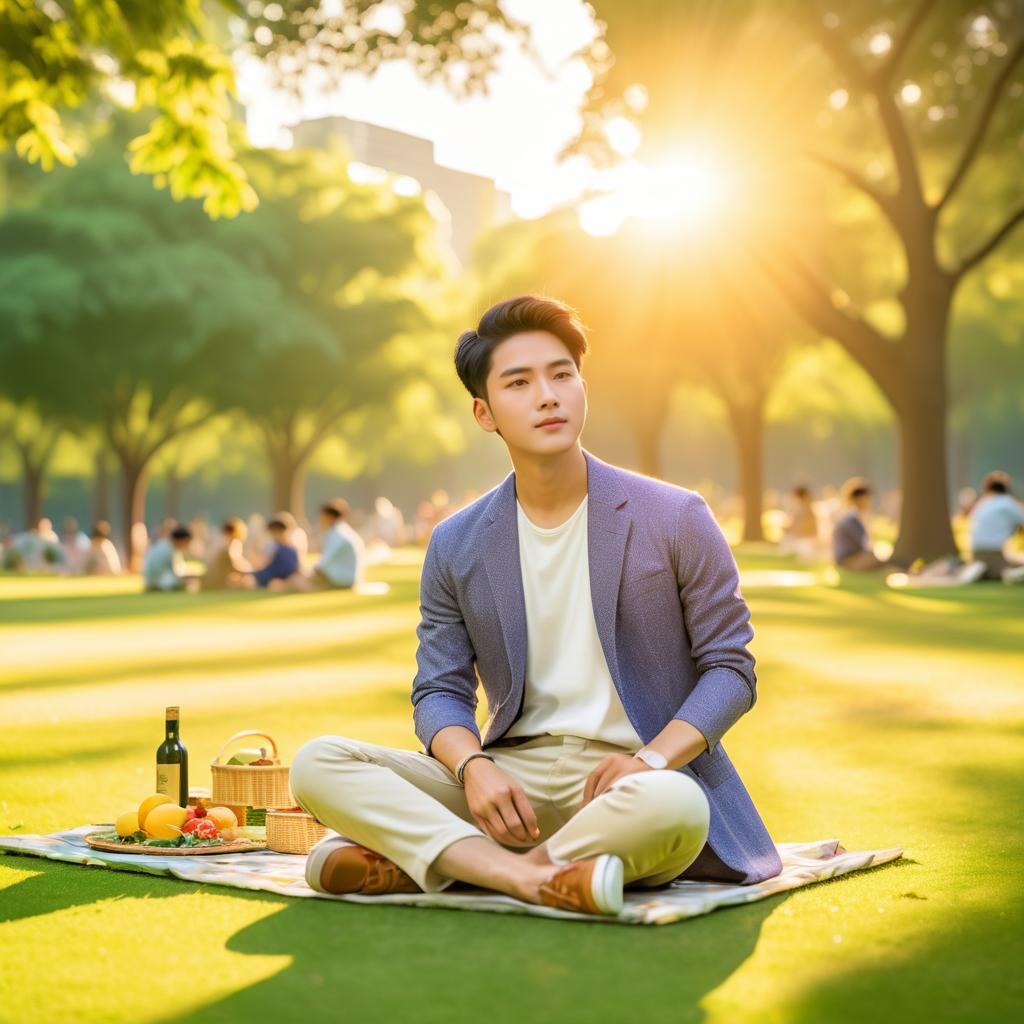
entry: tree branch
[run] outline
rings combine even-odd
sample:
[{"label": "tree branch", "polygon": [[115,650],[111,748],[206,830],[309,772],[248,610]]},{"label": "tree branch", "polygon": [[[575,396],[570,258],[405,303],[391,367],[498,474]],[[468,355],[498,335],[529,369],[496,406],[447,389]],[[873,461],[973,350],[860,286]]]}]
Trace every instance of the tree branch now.
[{"label": "tree branch", "polygon": [[872,184],[863,174],[836,158],[811,151],[806,151],[808,158],[837,173],[846,179],[848,183],[872,200],[887,218],[894,228],[899,229],[898,208],[893,196],[887,194]]},{"label": "tree branch", "polygon": [[1024,218],[1024,204],[1016,210],[990,238],[972,253],[963,259],[953,273],[954,279],[959,279],[990,255]]},{"label": "tree branch", "polygon": [[986,95],[960,158],[945,191],[935,207],[936,211],[941,210],[949,201],[965,177],[978,154],[995,112],[1002,92],[1016,65],[1024,55],[1024,40],[1021,40],[1007,58],[999,73],[992,82]]},{"label": "tree branch", "polygon": [[892,95],[884,66],[880,71],[872,71],[866,68],[854,57],[840,34],[819,22],[814,25],[814,34],[820,46],[845,77],[861,91],[873,97],[894,158],[899,178],[899,194],[913,198],[922,206],[923,199],[916,159],[906,128]]},{"label": "tree branch", "polygon": [[794,311],[823,334],[838,341],[869,374],[889,399],[895,403],[899,386],[899,368],[904,356],[901,347],[891,342],[873,326],[857,314],[837,308],[830,295],[828,287],[792,253],[774,260],[752,251],[752,256]]},{"label": "tree branch", "polygon": [[898,67],[913,41],[925,19],[935,4],[935,0],[921,0],[908,19],[907,23],[899,39],[895,41],[891,53],[884,66],[882,73],[888,80]]}]

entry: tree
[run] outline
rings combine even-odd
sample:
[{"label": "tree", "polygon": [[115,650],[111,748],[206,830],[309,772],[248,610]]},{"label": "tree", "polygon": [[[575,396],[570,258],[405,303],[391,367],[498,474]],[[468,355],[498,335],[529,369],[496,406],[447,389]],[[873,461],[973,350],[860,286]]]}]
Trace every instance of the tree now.
[{"label": "tree", "polygon": [[24,500],[23,511],[25,527],[32,527],[42,517],[45,479],[58,444],[67,428],[67,423],[59,419],[50,419],[40,415],[37,405],[30,399],[17,404],[9,400],[0,399],[0,443],[6,442],[15,450],[18,460]]},{"label": "tree", "polygon": [[165,445],[210,420],[219,410],[201,386],[208,379],[213,350],[231,346],[239,352],[255,338],[326,335],[322,327],[286,301],[274,279],[258,276],[242,263],[195,240],[194,226],[210,224],[197,208],[166,217],[168,202],[118,166],[111,149],[102,149],[88,169],[50,179],[36,209],[13,211],[0,224],[0,319],[9,324],[11,379],[27,394],[36,395],[49,414],[98,425],[121,470],[126,549],[134,560],[138,553],[132,541],[132,525],[144,521],[146,480],[152,461]]},{"label": "tree", "polygon": [[272,334],[238,353],[220,350],[231,362],[217,366],[218,388],[223,404],[243,410],[257,426],[265,444],[272,475],[274,505],[302,517],[305,473],[321,447],[346,420],[372,409],[386,409],[410,382],[428,380],[427,365],[437,357],[421,346],[433,319],[426,309],[431,296],[443,282],[442,260],[434,250],[435,224],[419,196],[400,196],[388,185],[361,185],[349,180],[346,161],[338,151],[247,154],[246,164],[265,201],[246,221],[210,228],[211,242],[244,260],[257,272],[274,278],[286,299],[308,312],[324,329],[317,335]]},{"label": "tree", "polygon": [[13,143],[18,155],[49,170],[56,164],[73,165],[89,138],[68,114],[76,111],[104,119],[103,107],[112,101],[136,111],[155,111],[146,129],[136,134],[129,147],[133,171],[150,175],[159,187],[169,187],[174,198],[201,198],[208,214],[231,216],[254,207],[258,199],[237,156],[240,126],[235,123],[233,55],[250,55],[267,62],[282,83],[295,87],[311,66],[333,78],[354,67],[372,73],[386,61],[405,59],[426,79],[439,80],[458,93],[482,90],[501,47],[489,30],[501,28],[507,36],[525,36],[523,27],[505,15],[498,0],[469,3],[418,0],[398,6],[379,0],[248,2],[237,0],[161,0],[156,4],[121,0],[12,0],[0,4],[0,143]]},{"label": "tree", "polygon": [[[775,26],[765,40],[799,30],[810,36],[841,81],[818,78],[828,71],[810,63],[811,50],[790,46],[787,96],[797,78],[805,93],[812,84],[859,121],[861,129],[844,143],[859,147],[852,157],[803,145],[813,119],[788,135],[822,166],[871,204],[895,239],[903,274],[895,293],[898,317],[896,327],[879,324],[878,301],[861,305],[851,299],[857,289],[828,272],[843,260],[804,231],[797,247],[782,233],[751,239],[751,247],[787,302],[819,332],[838,341],[865,367],[892,405],[900,425],[903,504],[895,558],[936,557],[955,549],[948,516],[947,429],[948,393],[947,353],[955,300],[962,281],[1009,239],[1024,217],[1018,186],[998,214],[988,206],[989,223],[978,225],[975,237],[967,238],[973,210],[962,194],[973,170],[988,158],[986,143],[1004,140],[1020,130],[1020,111],[1005,102],[1007,95],[1020,96],[1022,6],[1017,1],[980,12],[974,4],[938,5],[932,0],[908,4],[843,6],[841,14],[802,4],[783,9],[756,4],[741,5],[751,20]],[[728,27],[705,4],[674,5],[648,0],[636,4],[600,3],[597,10],[608,19],[608,40],[618,64],[597,86],[579,148],[600,152],[606,115],[621,107],[628,84],[644,80],[642,60],[658,68],[658,46],[679,31],[678,38],[745,38],[730,16]],[[674,80],[700,72],[677,59],[650,89],[652,129],[661,144],[684,123],[672,116],[693,90],[665,89]],[[714,60],[734,67],[743,49],[734,40]],[[649,48],[653,25],[666,40]],[[956,152],[949,167],[934,169],[950,151]]]}]

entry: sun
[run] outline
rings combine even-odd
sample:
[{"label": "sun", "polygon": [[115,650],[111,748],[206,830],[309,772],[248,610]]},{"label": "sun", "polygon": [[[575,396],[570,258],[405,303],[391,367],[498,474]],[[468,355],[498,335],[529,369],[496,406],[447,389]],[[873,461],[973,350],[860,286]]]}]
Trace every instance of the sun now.
[{"label": "sun", "polygon": [[579,208],[579,222],[584,231],[594,236],[614,235],[628,218],[634,217],[676,232],[695,233],[708,230],[724,218],[737,191],[737,170],[716,150],[695,148],[680,151],[656,163],[647,164],[635,159],[627,161],[607,173],[601,194],[585,201]]}]

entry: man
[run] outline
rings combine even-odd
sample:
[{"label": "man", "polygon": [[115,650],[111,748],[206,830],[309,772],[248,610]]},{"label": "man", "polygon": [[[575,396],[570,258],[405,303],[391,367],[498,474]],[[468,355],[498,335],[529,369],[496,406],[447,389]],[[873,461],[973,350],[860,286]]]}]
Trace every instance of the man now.
[{"label": "man", "polygon": [[160,537],[144,555],[142,572],[145,591],[170,591],[194,589],[196,576],[187,572],[185,554],[192,539],[192,533],[188,527],[178,525],[171,528],[167,536]]},{"label": "man", "polygon": [[[312,887],[329,892],[441,891],[457,880],[539,904],[594,914],[618,913],[625,883],[652,888],[682,876],[752,884],[780,871],[779,854],[719,740],[755,701],[750,621],[730,549],[701,496],[606,464],[580,447],[587,410],[587,386],[580,373],[587,340],[573,311],[555,300],[526,296],[499,303],[459,339],[455,359],[478,425],[503,439],[515,470],[501,485],[435,526],[422,570],[418,668],[412,691],[414,722],[423,752],[402,751],[334,735],[310,742],[297,753],[291,773],[293,791],[300,804],[335,832],[311,851],[305,876]],[[483,683],[491,715],[483,742],[475,720],[477,673]]]},{"label": "man", "polygon": [[888,567],[887,563],[877,557],[872,550],[868,531],[863,518],[871,507],[871,491],[866,480],[857,476],[846,481],[841,488],[841,493],[846,509],[834,524],[832,541],[834,561],[838,567],[858,571],[868,571]]},{"label": "man", "polygon": [[301,570],[298,552],[289,539],[289,525],[281,518],[274,518],[266,526],[271,539],[273,551],[269,562],[262,568],[252,573],[257,586],[273,590],[288,589],[290,579]]},{"label": "man", "polygon": [[1008,583],[1024,582],[1024,561],[1006,549],[1010,540],[1024,528],[1024,506],[1013,496],[1010,478],[1005,472],[995,471],[986,475],[982,483],[981,494],[970,515],[970,532],[972,557],[985,565],[984,579],[1001,579]]},{"label": "man", "polygon": [[349,512],[349,505],[344,499],[336,498],[321,505],[319,517],[324,538],[321,556],[309,577],[296,573],[287,582],[288,589],[299,591],[334,589],[350,589],[363,580],[365,547],[359,534],[346,522]]},{"label": "man", "polygon": [[220,542],[211,551],[202,581],[202,590],[207,591],[250,589],[255,586],[252,567],[244,556],[243,547],[246,534],[245,522],[237,516],[230,516],[222,524]]}]

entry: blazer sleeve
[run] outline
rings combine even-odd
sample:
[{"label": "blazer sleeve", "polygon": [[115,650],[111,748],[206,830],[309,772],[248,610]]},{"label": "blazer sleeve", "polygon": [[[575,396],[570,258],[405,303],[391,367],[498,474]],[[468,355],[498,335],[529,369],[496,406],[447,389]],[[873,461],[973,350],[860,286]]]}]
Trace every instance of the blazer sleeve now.
[{"label": "blazer sleeve", "polygon": [[748,608],[740,593],[738,569],[729,545],[703,497],[695,494],[681,505],[675,533],[678,579],[685,623],[699,680],[673,718],[686,721],[698,728],[707,740],[709,752],[713,751],[723,736],[756,702],[756,680],[753,657],[747,646],[754,636]]},{"label": "blazer sleeve", "polygon": [[435,528],[428,545],[421,576],[420,603],[421,620],[417,630],[417,670],[411,693],[415,732],[429,755],[432,741],[437,732],[450,725],[462,725],[481,739],[475,719],[477,682],[476,657],[443,556],[441,531]]}]

